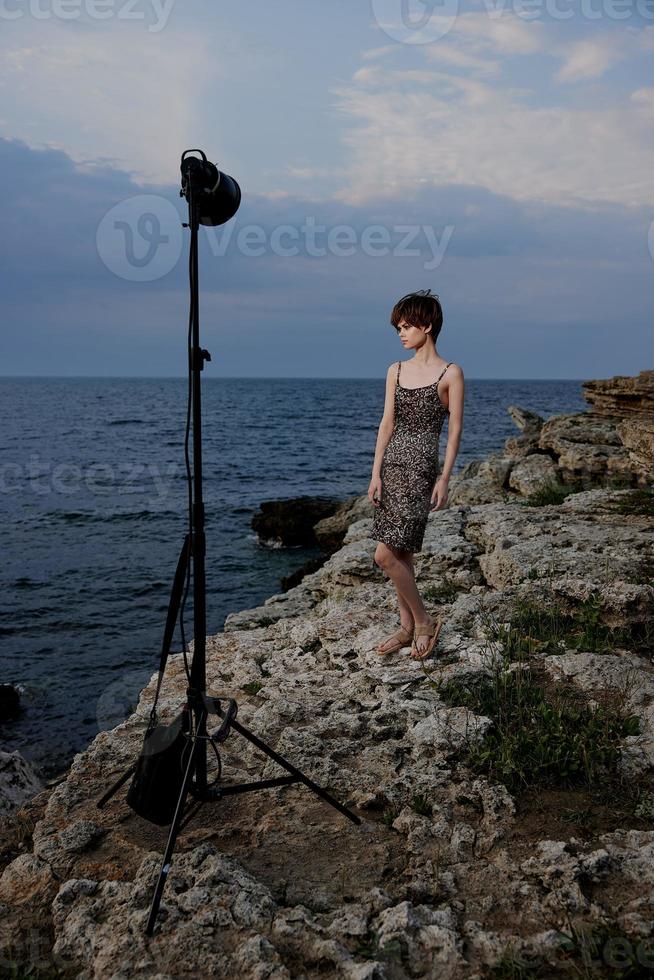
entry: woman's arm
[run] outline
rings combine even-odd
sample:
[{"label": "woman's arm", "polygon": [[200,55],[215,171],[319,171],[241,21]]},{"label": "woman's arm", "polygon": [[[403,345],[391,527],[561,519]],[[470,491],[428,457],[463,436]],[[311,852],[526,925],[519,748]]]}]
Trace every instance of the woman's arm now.
[{"label": "woman's arm", "polygon": [[464,408],[464,377],[462,369],[457,365],[453,365],[448,388],[448,408],[449,412],[448,425],[448,438],[444,462],[440,478],[449,480],[459,448],[462,433]]},{"label": "woman's arm", "polygon": [[397,367],[397,362],[388,368],[386,381],[385,400],[383,415],[379,427],[372,473],[373,478],[380,477],[383,454],[390,439],[395,426],[395,379]]}]

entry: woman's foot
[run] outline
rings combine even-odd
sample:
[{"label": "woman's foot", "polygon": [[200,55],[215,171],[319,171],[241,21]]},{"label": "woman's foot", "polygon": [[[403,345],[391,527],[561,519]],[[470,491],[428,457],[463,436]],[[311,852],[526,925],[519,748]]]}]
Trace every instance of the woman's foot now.
[{"label": "woman's foot", "polygon": [[[433,617],[428,615],[426,619],[422,620],[416,620],[415,625],[415,633],[412,646],[411,657],[418,660],[424,659],[427,652],[431,650],[435,644],[434,633],[437,635],[440,629],[440,624]],[[430,627],[430,633],[418,633],[418,627]]]},{"label": "woman's foot", "polygon": [[400,629],[387,638],[380,644],[376,647],[377,653],[384,654],[395,652],[403,647],[410,646],[413,638],[413,620],[410,625],[401,625]]}]

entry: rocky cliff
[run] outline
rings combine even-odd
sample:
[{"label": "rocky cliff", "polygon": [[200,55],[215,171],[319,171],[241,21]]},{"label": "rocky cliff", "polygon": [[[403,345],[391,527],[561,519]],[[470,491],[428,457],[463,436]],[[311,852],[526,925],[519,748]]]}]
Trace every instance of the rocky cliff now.
[{"label": "rocky cliff", "polygon": [[[430,609],[445,618],[434,657],[420,664],[405,651],[383,659],[374,646],[397,622],[394,588],[373,562],[372,509],[365,496],[346,502],[311,530],[336,548],[323,565],[262,605],[227,617],[223,632],[207,639],[207,690],[238,702],[238,720],[360,816],[357,827],[301,784],[230,796],[201,807],[180,834],[153,938],[143,932],[168,830],[145,822],[125,805],[123,788],[100,810],[96,801],[138,755],[156,685],[153,676],[133,715],[78,754],[64,779],[17,809],[0,880],[0,941],[6,970],[14,962],[56,965],[64,975],[92,978],[156,977],[351,978],[558,976],[591,960],[600,976],[624,962],[646,970],[654,961],[654,653],[651,634],[654,605],[654,505],[651,436],[635,452],[624,435],[624,414],[603,411],[620,404],[603,381],[601,410],[547,419],[509,407],[520,432],[495,456],[471,464],[451,480],[448,507],[430,516],[422,552],[416,555],[417,583]],[[223,781],[233,783],[284,775],[275,763],[234,731],[220,747]],[[182,654],[171,657],[159,706],[172,719],[185,699],[186,681]],[[641,433],[650,418],[650,396],[642,400]]]}]

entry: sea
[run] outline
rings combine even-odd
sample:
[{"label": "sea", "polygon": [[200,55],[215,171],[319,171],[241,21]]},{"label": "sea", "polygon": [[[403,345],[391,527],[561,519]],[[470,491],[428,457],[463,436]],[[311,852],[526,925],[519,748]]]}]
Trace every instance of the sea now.
[{"label": "sea", "polygon": [[[157,668],[173,577],[188,525],[188,485],[184,450],[189,382],[184,378],[2,377],[0,381],[0,554],[0,682],[19,686],[23,708],[18,718],[0,724],[0,748],[20,751],[44,780],[57,776],[102,731],[115,727],[134,710],[140,692]],[[384,379],[274,378],[202,378],[202,444],[206,539],[207,633],[219,633],[229,613],[253,607],[281,589],[281,580],[319,553],[312,548],[271,546],[259,540],[250,523],[263,502],[306,495],[345,498],[367,493],[384,398]],[[501,448],[507,437],[518,433],[506,409],[513,404],[544,416],[587,410],[580,381],[466,379],[464,430],[454,471]],[[193,636],[192,598],[189,594],[183,622],[187,641]],[[441,460],[447,440],[447,421],[441,436]],[[179,627],[171,650],[182,650]]]}]

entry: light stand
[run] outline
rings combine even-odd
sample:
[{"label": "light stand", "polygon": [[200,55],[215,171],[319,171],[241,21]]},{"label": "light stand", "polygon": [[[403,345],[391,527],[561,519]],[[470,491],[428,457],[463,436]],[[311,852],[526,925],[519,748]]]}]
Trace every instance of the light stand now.
[{"label": "light stand", "polygon": [[[187,700],[182,710],[181,729],[175,734],[186,740],[186,748],[190,747],[159,876],[156,883],[145,934],[153,935],[161,897],[165,886],[178,833],[198,811],[203,803],[220,800],[224,796],[301,782],[358,826],[361,819],[237,721],[237,702],[228,698],[224,709],[219,699],[206,693],[206,638],[205,519],[202,492],[201,377],[205,359],[211,361],[210,353],[199,345],[198,224],[219,225],[230,219],[240,206],[241,193],[237,183],[229,175],[218,171],[201,150],[188,150],[181,156],[182,188],[179,196],[185,196],[189,205],[189,227],[191,234],[189,264],[191,301],[189,351],[189,376],[191,380],[193,431],[193,477],[190,510],[190,532],[186,537],[178,563],[165,628],[157,690],[151,718],[154,714],[180,602],[184,572],[188,572],[189,556],[192,556],[193,580],[194,647],[187,692]],[[241,784],[221,785],[220,758],[216,746],[227,738],[232,728],[286,770],[290,775]],[[207,741],[211,743],[218,760],[218,775],[211,786],[207,785]],[[134,763],[96,804],[101,808],[138,768]],[[207,735],[208,714],[218,715],[223,721],[219,729]],[[184,808],[189,793],[199,804],[185,812]],[[177,774],[164,771],[156,775],[168,783]],[[202,161],[186,154],[200,152]]]}]

